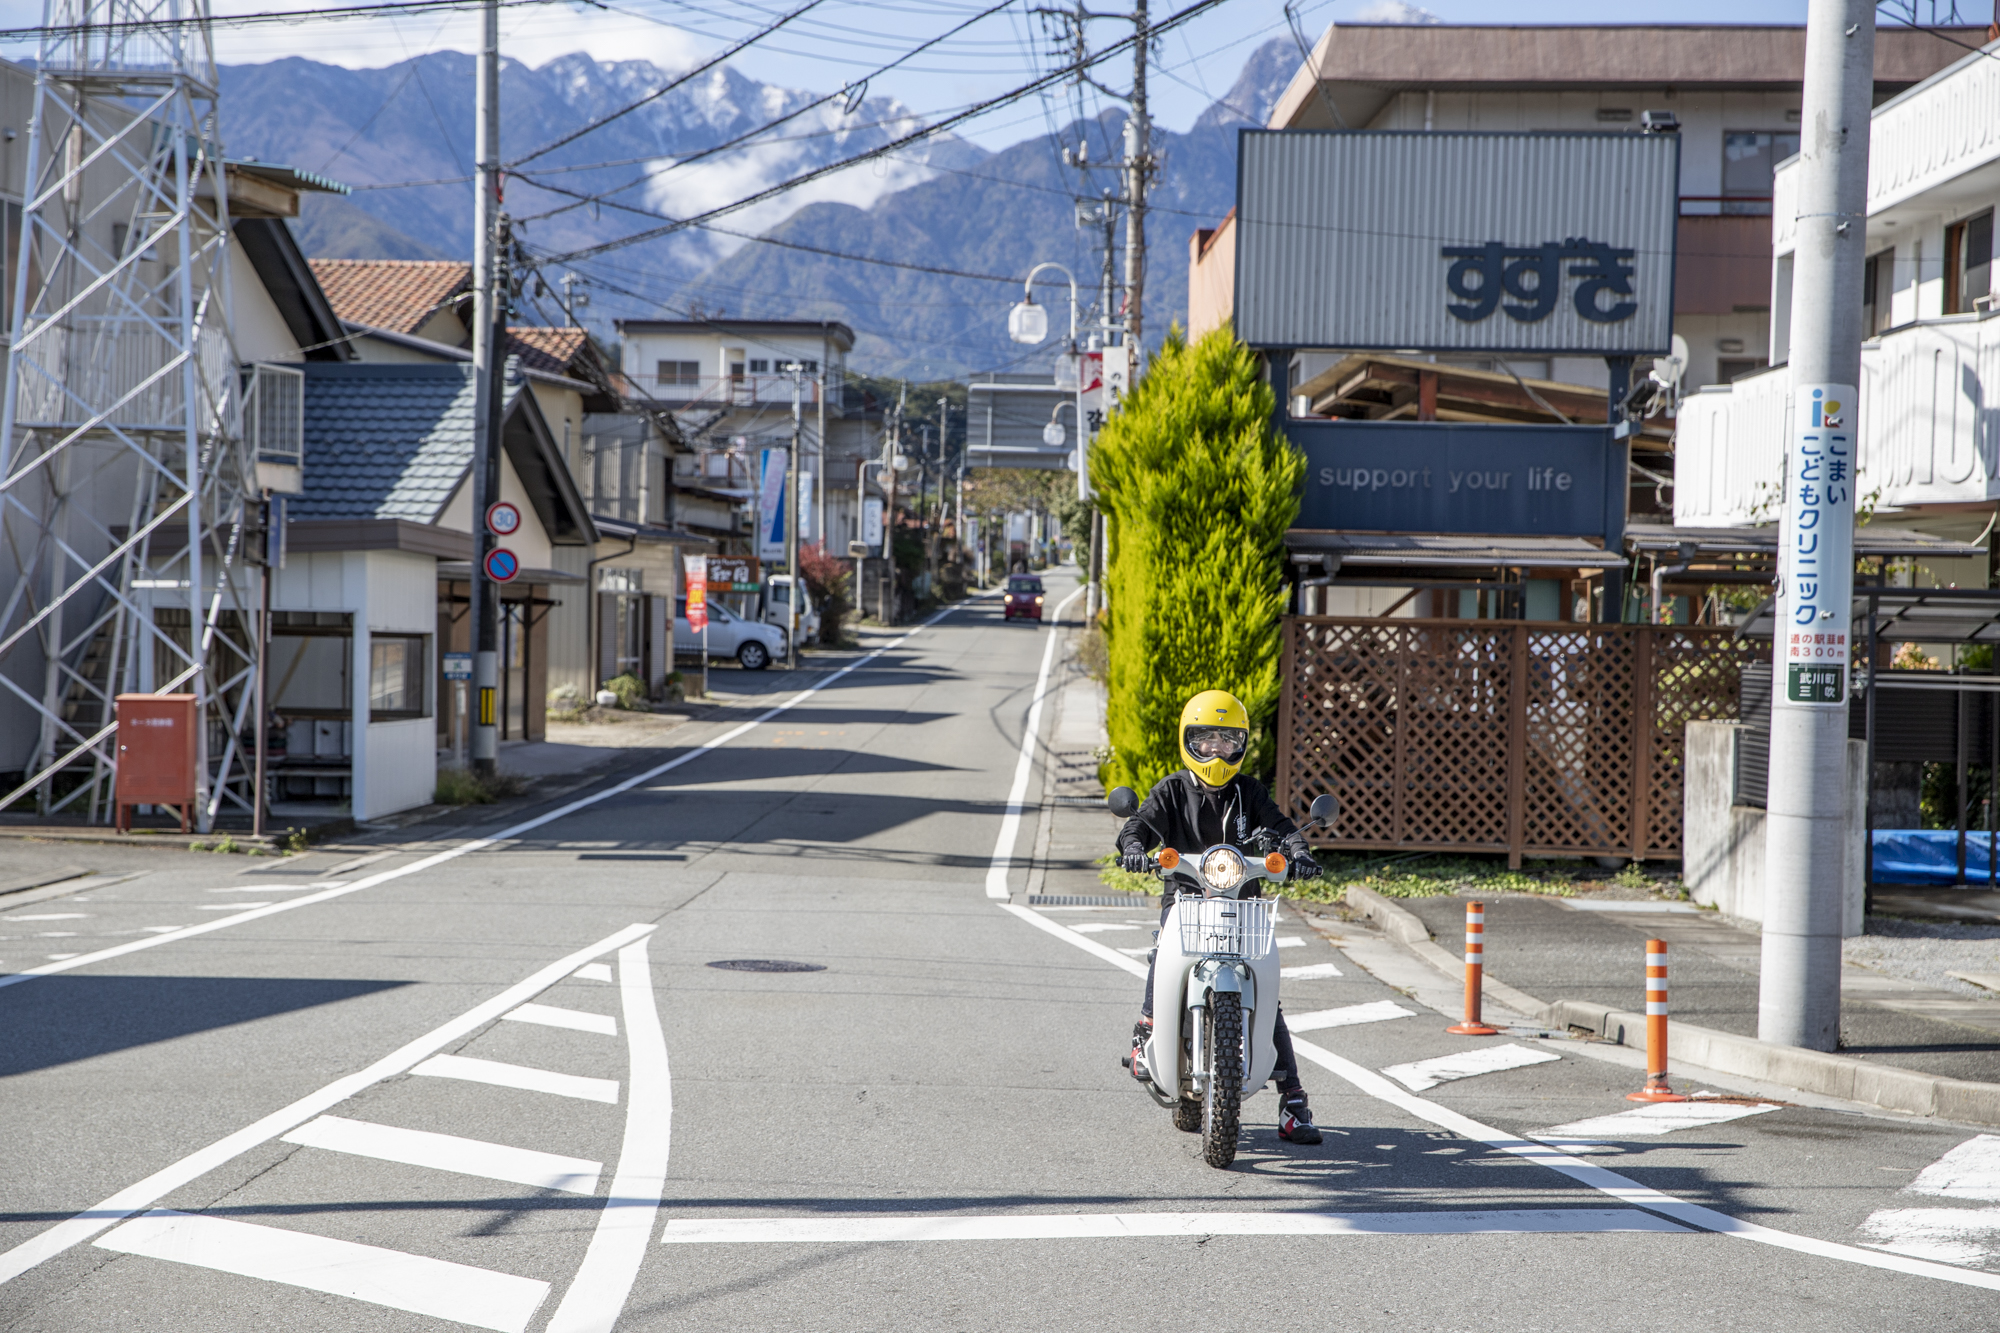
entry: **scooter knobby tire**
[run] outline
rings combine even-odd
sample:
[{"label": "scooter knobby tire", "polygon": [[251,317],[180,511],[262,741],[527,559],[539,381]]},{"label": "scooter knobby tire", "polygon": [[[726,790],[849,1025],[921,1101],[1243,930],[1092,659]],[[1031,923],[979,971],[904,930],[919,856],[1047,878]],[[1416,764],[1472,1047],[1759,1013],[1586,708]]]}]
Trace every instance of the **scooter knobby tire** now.
[{"label": "scooter knobby tire", "polygon": [[1203,1021],[1208,1025],[1207,1048],[1212,1054],[1212,1068],[1202,1103],[1202,1155],[1207,1164],[1218,1169],[1232,1165],[1237,1150],[1243,1073],[1243,1022],[1240,996],[1230,992],[1212,993]]},{"label": "scooter knobby tire", "polygon": [[1173,1123],[1178,1130],[1191,1133],[1199,1133],[1203,1127],[1203,1103],[1196,1100],[1184,1098],[1178,1101],[1173,1111]]}]

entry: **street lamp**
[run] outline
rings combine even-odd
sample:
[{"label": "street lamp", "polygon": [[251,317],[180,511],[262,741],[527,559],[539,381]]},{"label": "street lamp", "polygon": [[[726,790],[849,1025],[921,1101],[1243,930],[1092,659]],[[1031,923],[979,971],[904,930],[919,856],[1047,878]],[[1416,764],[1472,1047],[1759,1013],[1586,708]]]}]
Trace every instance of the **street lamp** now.
[{"label": "street lamp", "polygon": [[1076,404],[1072,402],[1058,402],[1053,407],[1050,420],[1045,426],[1042,433],[1043,442],[1050,447],[1058,447],[1066,443],[1066,430],[1057,418],[1064,406],[1076,411]]},{"label": "street lamp", "polygon": [[1048,331],[1046,309],[1033,303],[1032,288],[1036,278],[1044,269],[1052,269],[1063,274],[1070,283],[1070,344],[1073,352],[1077,344],[1077,315],[1078,301],[1076,280],[1066,267],[1053,262],[1044,262],[1035,266],[1024,281],[1024,300],[1009,309],[1008,328],[1010,340],[1034,346],[1045,340]]}]

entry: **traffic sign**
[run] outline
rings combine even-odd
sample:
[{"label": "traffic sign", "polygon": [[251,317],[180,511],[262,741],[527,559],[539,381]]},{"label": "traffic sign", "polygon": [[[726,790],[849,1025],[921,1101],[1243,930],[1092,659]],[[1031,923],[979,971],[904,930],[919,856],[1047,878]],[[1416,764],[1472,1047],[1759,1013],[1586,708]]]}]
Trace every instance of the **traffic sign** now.
[{"label": "traffic sign", "polygon": [[496,582],[504,583],[513,579],[520,571],[520,563],[518,557],[512,552],[504,548],[494,548],[486,558],[484,564],[487,575]]},{"label": "traffic sign", "polygon": [[521,515],[519,509],[510,502],[498,501],[489,506],[486,516],[486,523],[491,532],[501,537],[509,536],[519,530],[521,523]]}]

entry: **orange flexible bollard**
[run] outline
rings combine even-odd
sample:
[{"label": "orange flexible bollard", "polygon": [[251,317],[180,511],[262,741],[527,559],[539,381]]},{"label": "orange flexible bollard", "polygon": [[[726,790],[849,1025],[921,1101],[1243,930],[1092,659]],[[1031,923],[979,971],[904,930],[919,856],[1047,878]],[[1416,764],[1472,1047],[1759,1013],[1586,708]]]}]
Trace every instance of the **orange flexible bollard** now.
[{"label": "orange flexible bollard", "polygon": [[1463,1022],[1447,1028],[1447,1032],[1463,1035],[1497,1035],[1499,1030],[1483,1023],[1482,1014],[1484,903],[1468,902],[1466,912],[1465,974],[1465,1016]]},{"label": "orange flexible bollard", "polygon": [[1627,1095],[1629,1100],[1645,1102],[1670,1102],[1687,1101],[1687,1097],[1672,1092],[1668,1083],[1668,1029],[1667,942],[1650,938],[1646,945],[1647,1082],[1644,1090]]}]

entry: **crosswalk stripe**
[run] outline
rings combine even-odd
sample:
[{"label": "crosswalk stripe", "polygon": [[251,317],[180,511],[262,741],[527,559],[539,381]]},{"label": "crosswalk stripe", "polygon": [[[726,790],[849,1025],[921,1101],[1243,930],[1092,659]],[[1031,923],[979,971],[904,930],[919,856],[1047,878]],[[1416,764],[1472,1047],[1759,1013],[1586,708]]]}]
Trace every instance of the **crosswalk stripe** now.
[{"label": "crosswalk stripe", "polygon": [[1657,1137],[1685,1129],[1702,1128],[1781,1109],[1775,1105],[1743,1105],[1692,1100],[1678,1103],[1655,1103],[1622,1112],[1584,1119],[1537,1132],[1528,1137],[1578,1154],[1610,1150],[1611,1142],[1636,1137]]},{"label": "crosswalk stripe", "polygon": [[1287,1030],[1300,1032],[1385,1021],[1408,1016],[1414,1016],[1414,1012],[1391,1001],[1378,1001],[1286,1016]]},{"label": "crosswalk stripe", "polygon": [[508,1020],[594,1033],[609,1036],[617,1036],[616,1020],[610,1016],[537,1003],[526,1003],[502,1016]]},{"label": "crosswalk stripe", "polygon": [[1279,972],[1282,978],[1292,980],[1307,980],[1340,977],[1344,975],[1336,965],[1329,963],[1282,967]]},{"label": "crosswalk stripe", "polygon": [[1684,1233],[1686,1229],[1657,1216],[1630,1209],[1557,1209],[1466,1212],[1308,1213],[1277,1211],[1200,1213],[1009,1214],[990,1216],[839,1216],[796,1218],[685,1218],[669,1220],[660,1239],[663,1244],[736,1243],[824,1243],[1125,1238],[1129,1237],[1249,1235],[1410,1235],[1604,1232],[1620,1231]]},{"label": "crosswalk stripe", "polygon": [[94,1243],[104,1249],[219,1271],[345,1297],[503,1333],[522,1333],[550,1290],[545,1282],[363,1244],[226,1219],[155,1209],[114,1229]]},{"label": "crosswalk stripe", "polygon": [[[1870,1247],[1938,1262],[1985,1267],[2000,1250],[2000,1208],[1959,1207],[1881,1208],[1864,1220],[1860,1229]],[[1973,1201],[2000,1200],[2000,1136],[1981,1134],[1954,1147],[1916,1176],[1900,1193]]]},{"label": "crosswalk stripe", "polygon": [[1511,1042],[1388,1067],[1381,1071],[1413,1091],[1422,1091],[1444,1082],[1552,1061],[1560,1059],[1556,1053],[1534,1050]]},{"label": "crosswalk stripe", "polygon": [[282,1141],[355,1155],[580,1194],[595,1194],[602,1163],[455,1136],[323,1115],[282,1136]]},{"label": "crosswalk stripe", "polygon": [[535,1091],[610,1104],[618,1102],[619,1084],[617,1080],[570,1075],[521,1065],[453,1055],[436,1055],[411,1070],[414,1075],[448,1078],[510,1088]]}]

